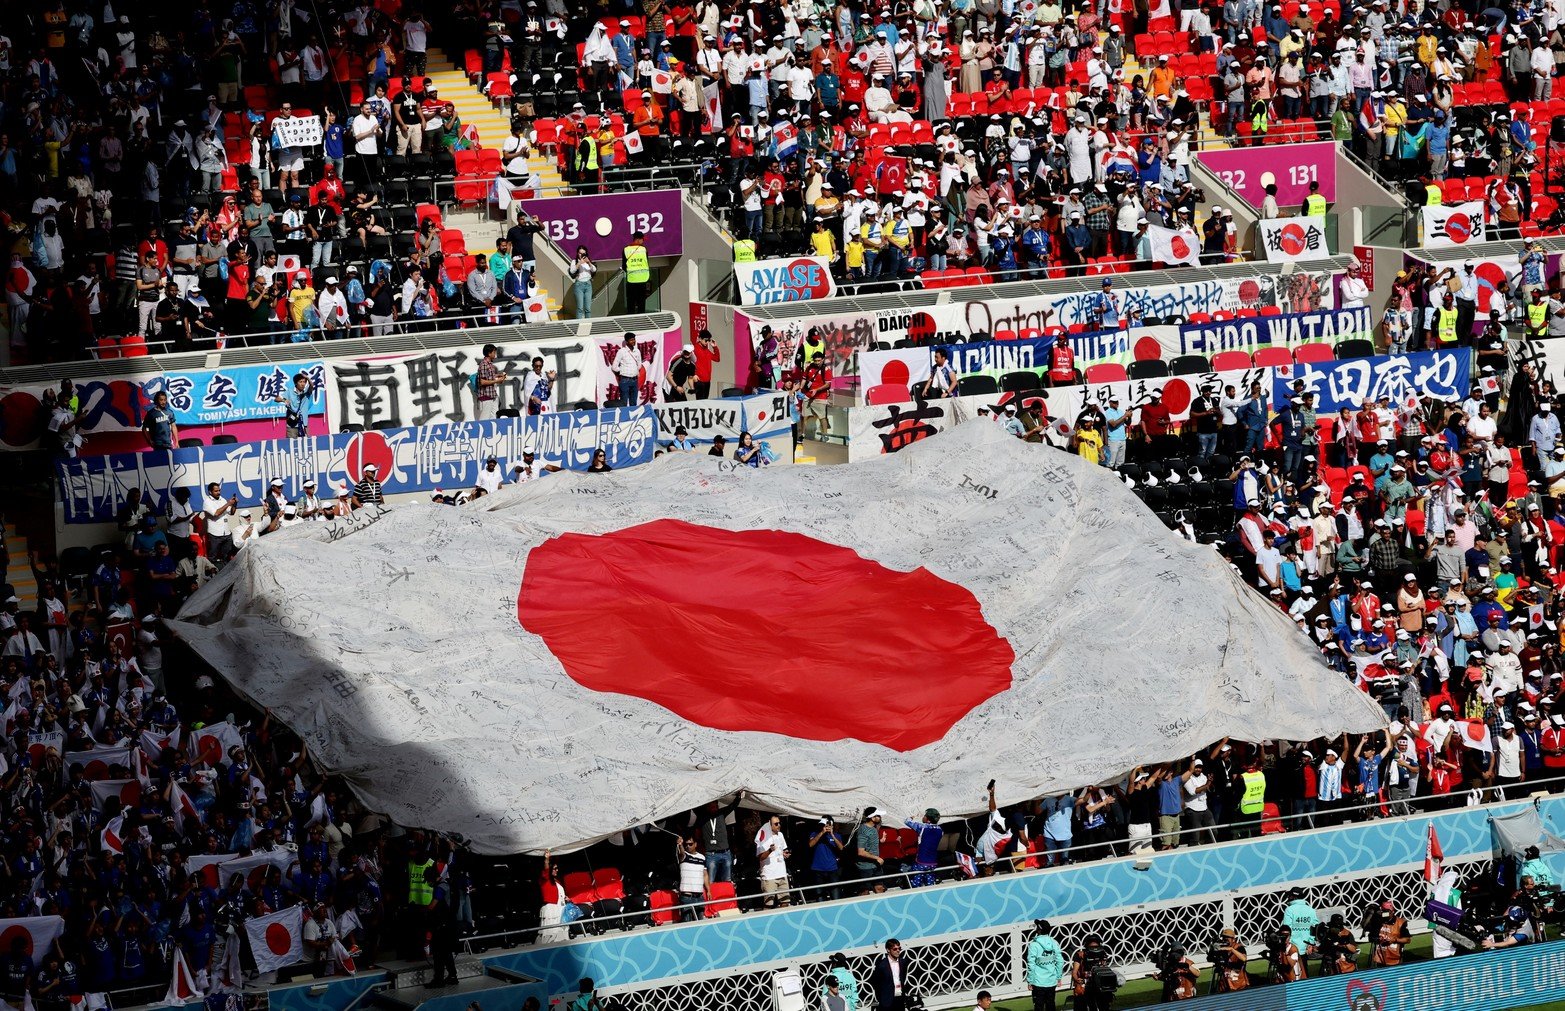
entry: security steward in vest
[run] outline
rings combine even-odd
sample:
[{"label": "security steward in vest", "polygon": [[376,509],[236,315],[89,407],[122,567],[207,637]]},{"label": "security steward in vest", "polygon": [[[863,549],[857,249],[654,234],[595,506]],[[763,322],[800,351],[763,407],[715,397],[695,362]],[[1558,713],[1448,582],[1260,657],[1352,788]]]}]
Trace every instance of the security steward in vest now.
[{"label": "security steward in vest", "polygon": [[746,237],[735,241],[733,248],[734,252],[733,257],[735,263],[755,262],[757,258],[757,245],[754,239]]},{"label": "security steward in vest", "polygon": [[633,234],[631,243],[623,248],[622,265],[624,272],[625,306],[627,314],[641,314],[646,312],[646,304],[651,278],[651,271],[648,252],[645,245],[645,232],[638,231]]},{"label": "security steward in vest", "polygon": [[1454,304],[1454,294],[1448,291],[1442,296],[1442,304],[1435,312],[1435,332],[1436,346],[1442,348],[1454,347],[1458,342],[1458,311]]},{"label": "security steward in vest", "polygon": [[1541,288],[1533,288],[1531,292],[1532,301],[1525,306],[1526,314],[1526,321],[1529,338],[1540,339],[1546,337],[1548,316],[1548,304],[1545,298],[1546,291]]},{"label": "security steward in vest", "polygon": [[1309,185],[1309,193],[1303,203],[1302,211],[1304,215],[1324,219],[1327,211],[1327,203],[1325,199],[1319,192],[1319,181],[1311,181]]},{"label": "security steward in vest", "polygon": [[1259,822],[1264,812],[1266,787],[1266,778],[1260,767],[1260,758],[1256,756],[1250,759],[1245,770],[1239,777],[1241,789],[1238,804],[1238,823],[1234,827],[1235,838],[1258,835]]},{"label": "security steward in vest", "polygon": [[1443,205],[1443,192],[1440,185],[1436,182],[1426,178],[1424,187],[1425,195],[1425,206],[1434,207]]}]

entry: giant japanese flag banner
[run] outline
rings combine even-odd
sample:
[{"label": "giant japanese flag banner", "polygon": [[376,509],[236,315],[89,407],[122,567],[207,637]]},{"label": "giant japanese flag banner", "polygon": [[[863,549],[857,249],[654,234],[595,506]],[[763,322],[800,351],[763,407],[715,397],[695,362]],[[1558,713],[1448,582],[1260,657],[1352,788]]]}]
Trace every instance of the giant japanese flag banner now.
[{"label": "giant japanese flag banner", "polygon": [[1016,800],[1117,778],[1138,764],[1178,759],[1218,739],[1302,739],[1383,728],[1384,711],[1327,666],[1285,615],[1245,587],[1216,551],[1177,539],[1106,470],[974,422],[862,465],[755,469],[704,455],[670,455],[632,472],[551,475],[459,507],[413,505],[367,515],[344,534],[301,525],[260,540],[191,599],[174,628],[240,690],[302,735],[317,763],[348,781],[367,806],[403,824],[461,833],[482,853],[571,848],[744,789],[752,806],[817,817],[875,804],[894,812],[979,810],[986,780]]}]

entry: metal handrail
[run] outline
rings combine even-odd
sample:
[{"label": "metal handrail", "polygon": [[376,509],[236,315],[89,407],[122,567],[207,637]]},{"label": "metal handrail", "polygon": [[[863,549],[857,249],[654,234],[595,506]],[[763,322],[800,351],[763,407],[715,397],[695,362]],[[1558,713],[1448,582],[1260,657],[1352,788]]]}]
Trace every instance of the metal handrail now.
[{"label": "metal handrail", "polygon": [[[1241,829],[1251,834],[1246,838],[1194,843],[1198,845],[1236,845],[1261,836],[1266,824],[1311,822],[1328,814],[1335,818],[1403,803],[1411,810],[1405,815],[1389,815],[1386,819],[1428,817],[1429,811],[1412,810],[1436,802],[1446,802],[1449,795],[1413,797],[1404,802],[1386,800],[1333,808],[1329,811],[1227,822],[1212,827],[1182,828],[1172,835],[1181,841],[1190,836],[1214,835],[1219,830]],[[839,899],[809,897],[816,893],[865,889],[872,892],[875,886],[906,886],[914,874],[927,874],[936,879],[938,885],[959,885],[967,879],[959,865],[942,865],[928,871],[914,871],[909,863],[909,869],[867,877],[845,878],[835,882],[790,886],[786,892],[808,902],[842,901],[859,896],[844,896]],[[1064,848],[1009,855],[996,862],[1012,868],[1012,873],[1060,869],[1049,864],[1035,868],[1014,868],[1014,861],[1027,857],[1045,860],[1066,854],[1068,863],[1073,863],[1072,854],[1108,851],[1107,859],[1150,859],[1170,851],[1156,848],[1161,835],[1155,830],[1143,849],[1124,839],[1092,844],[1077,844]],[[570,927],[568,923],[513,928],[465,938],[465,950],[471,954],[473,944],[537,934],[542,930]],[[585,917],[577,922],[591,921],[595,926],[631,929],[631,920],[645,920],[649,914],[645,911]],[[1565,785],[1565,776],[1527,781],[1528,795],[1522,798],[1484,801],[1480,806],[1489,807],[1532,801],[1534,788],[1545,785]],[[699,912],[714,901],[708,897],[698,904],[674,906],[672,910],[695,909]],[[1310,824],[1294,831],[1324,831],[1349,825],[1321,826]],[[762,898],[762,893],[736,894],[733,901]],[[846,848],[858,826],[845,836]],[[838,862],[850,861],[845,849]]]}]

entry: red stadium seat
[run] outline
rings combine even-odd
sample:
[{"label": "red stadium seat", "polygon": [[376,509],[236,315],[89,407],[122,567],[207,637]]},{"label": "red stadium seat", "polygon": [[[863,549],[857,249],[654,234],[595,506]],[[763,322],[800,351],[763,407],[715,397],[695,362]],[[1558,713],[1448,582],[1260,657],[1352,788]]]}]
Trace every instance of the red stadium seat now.
[{"label": "red stadium seat", "polygon": [[1124,365],[1117,363],[1098,363],[1087,367],[1084,374],[1084,381],[1088,384],[1096,384],[1128,381],[1128,375]]},{"label": "red stadium seat", "polygon": [[650,916],[653,926],[671,924],[675,921],[674,908],[678,899],[675,892],[660,889],[650,892],[649,897]]},{"label": "red stadium seat", "polygon": [[623,900],[625,896],[622,878],[619,869],[609,867],[595,869],[592,873],[593,886],[599,900],[615,899]]},{"label": "red stadium seat", "polygon": [[865,391],[865,402],[871,405],[901,403],[906,403],[912,399],[907,386],[899,384],[880,384],[868,387]]},{"label": "red stadium seat", "polygon": [[574,871],[563,875],[562,883],[568,900],[577,906],[588,906],[598,901],[598,896],[594,888],[591,874],[584,871]]},{"label": "red stadium seat", "polygon": [[1300,364],[1309,363],[1323,363],[1335,360],[1334,349],[1330,344],[1319,342],[1312,342],[1299,345],[1293,349],[1293,357],[1295,362]]},{"label": "red stadium seat", "polygon": [[724,914],[737,915],[739,910],[734,885],[730,882],[713,882],[708,889],[708,903],[706,912],[707,918],[714,918]]},{"label": "red stadium seat", "polygon": [[1288,348],[1281,346],[1269,346],[1256,349],[1253,355],[1253,362],[1255,367],[1260,368],[1281,366],[1293,364],[1293,357]]},{"label": "red stadium seat", "polygon": [[1212,366],[1214,371],[1231,371],[1246,370],[1254,366],[1249,352],[1234,350],[1216,352],[1212,358]]}]

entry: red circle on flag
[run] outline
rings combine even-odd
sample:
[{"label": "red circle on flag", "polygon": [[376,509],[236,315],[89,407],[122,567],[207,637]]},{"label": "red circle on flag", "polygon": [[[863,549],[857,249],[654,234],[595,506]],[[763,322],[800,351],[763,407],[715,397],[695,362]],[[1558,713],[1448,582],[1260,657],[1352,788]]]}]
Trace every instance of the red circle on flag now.
[{"label": "red circle on flag", "polygon": [[386,481],[392,473],[393,454],[383,434],[379,432],[366,432],[358,435],[350,442],[346,452],[344,464],[351,480],[355,483],[362,479],[364,468],[371,463],[377,466],[379,480]]},{"label": "red circle on flag", "polygon": [[1445,222],[1445,231],[1448,238],[1455,243],[1464,243],[1472,237],[1474,229],[1469,216],[1463,212],[1454,212]]},{"label": "red circle on flag", "polygon": [[1170,237],[1169,244],[1170,251],[1176,259],[1181,260],[1188,258],[1191,252],[1191,247],[1183,235],[1177,233]]},{"label": "red circle on flag", "polygon": [[10,446],[22,446],[30,444],[42,435],[43,423],[40,417],[41,403],[32,393],[17,391],[0,398],[0,439]]},{"label": "red circle on flag", "polygon": [[268,948],[275,956],[286,956],[292,949],[292,935],[286,926],[281,923],[272,923],[265,929],[265,941]]},{"label": "red circle on flag", "polygon": [[100,781],[108,778],[109,770],[108,764],[100,758],[88,762],[83,769],[83,778],[88,781]]},{"label": "red circle on flag", "polygon": [[[806,535],[775,530],[732,531],[662,519],[602,535],[563,534],[533,549],[527,560],[517,602],[519,623],[543,640],[571,678],[588,689],[643,698],[701,726],[727,731],[753,731],[817,741],[860,740],[904,753],[937,741],[974,708],[1010,686],[1014,649],[987,621],[971,591],[920,568],[905,573]],[[937,656],[940,668],[962,672],[955,678],[931,675],[930,662]],[[670,635],[677,628],[701,630],[692,637]]]},{"label": "red circle on flag", "polygon": [[139,805],[141,797],[141,783],[136,780],[130,780],[121,787],[118,797],[124,806],[133,807]]},{"label": "red circle on flag", "polygon": [[1259,282],[1253,279],[1247,279],[1240,282],[1238,297],[1241,304],[1246,305],[1253,305],[1259,301],[1261,293]]},{"label": "red circle on flag", "polygon": [[196,744],[196,752],[201,761],[214,765],[220,762],[224,754],[222,743],[216,735],[207,734],[198,736]]},{"label": "red circle on flag", "polygon": [[883,364],[880,381],[881,385],[889,385],[908,386],[910,375],[907,362],[897,359],[893,359]]},{"label": "red circle on flag", "polygon": [[933,316],[927,313],[921,312],[913,314],[908,325],[908,338],[916,343],[924,343],[933,339],[937,329]]},{"label": "red circle on flag", "polygon": [[1307,237],[1304,227],[1293,222],[1283,227],[1278,236],[1279,245],[1284,253],[1291,256],[1301,255],[1307,248]]},{"label": "red circle on flag", "polygon": [[1133,349],[1133,356],[1136,361],[1162,360],[1163,352],[1162,344],[1154,337],[1148,335],[1137,339]]},{"label": "red circle on flag", "polygon": [[12,947],[18,939],[23,940],[23,953],[29,956],[33,955],[34,947],[33,936],[27,928],[18,924],[14,924],[0,933],[0,950],[8,954],[12,951]]},{"label": "red circle on flag", "polygon": [[1175,378],[1167,381],[1161,389],[1163,406],[1173,415],[1178,415],[1185,412],[1189,407],[1192,400],[1192,391],[1188,382],[1180,378]]}]

